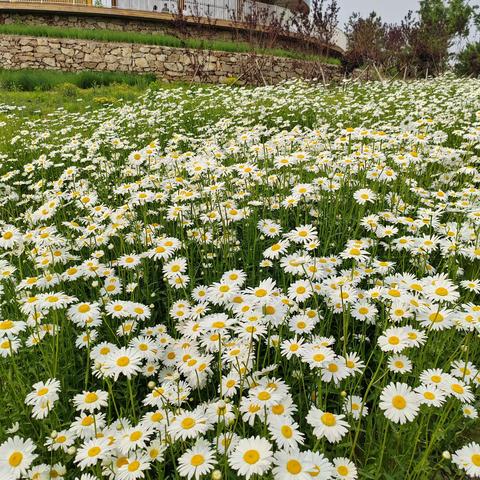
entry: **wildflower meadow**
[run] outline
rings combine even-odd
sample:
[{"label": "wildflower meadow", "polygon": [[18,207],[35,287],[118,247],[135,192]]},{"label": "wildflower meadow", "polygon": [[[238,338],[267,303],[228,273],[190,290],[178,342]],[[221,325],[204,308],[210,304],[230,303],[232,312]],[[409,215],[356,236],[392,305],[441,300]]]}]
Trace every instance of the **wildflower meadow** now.
[{"label": "wildflower meadow", "polygon": [[343,83],[334,87],[296,81],[266,87],[198,86],[152,87],[134,100],[71,111],[61,108],[44,115],[26,114],[23,105],[0,105],[0,480],[272,479],[279,480],[375,479],[442,480],[480,477],[480,426],[477,419],[480,384],[480,80],[444,76],[433,80]]}]

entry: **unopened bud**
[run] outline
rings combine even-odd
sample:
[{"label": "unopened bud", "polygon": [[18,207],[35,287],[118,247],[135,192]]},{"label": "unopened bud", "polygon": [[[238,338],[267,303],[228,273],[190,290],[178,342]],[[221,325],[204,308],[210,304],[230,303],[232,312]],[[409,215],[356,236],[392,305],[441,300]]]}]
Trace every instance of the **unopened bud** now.
[{"label": "unopened bud", "polygon": [[70,446],[72,447],[69,447],[67,451],[68,455],[74,455],[76,452],[76,447],[74,446]]},{"label": "unopened bud", "polygon": [[445,459],[449,460],[451,457],[451,455],[449,451],[443,451],[442,453],[442,457]]},{"label": "unopened bud", "polygon": [[156,384],[154,381],[149,381],[147,385],[150,390],[153,390],[155,388]]},{"label": "unopened bud", "polygon": [[217,469],[212,472],[211,479],[214,480],[221,480],[222,478],[222,473],[221,471]]},{"label": "unopened bud", "polygon": [[53,439],[54,439],[58,436],[58,432],[55,430],[54,430],[50,433],[50,437]]}]

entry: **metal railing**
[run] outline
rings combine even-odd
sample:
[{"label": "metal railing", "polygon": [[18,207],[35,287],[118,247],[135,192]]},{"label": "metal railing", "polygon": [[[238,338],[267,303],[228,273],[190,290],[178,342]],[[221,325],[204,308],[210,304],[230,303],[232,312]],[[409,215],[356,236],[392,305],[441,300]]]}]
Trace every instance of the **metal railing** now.
[{"label": "metal railing", "polygon": [[88,0],[0,0],[0,3],[24,3],[57,4],[80,5],[92,5],[92,2]]}]

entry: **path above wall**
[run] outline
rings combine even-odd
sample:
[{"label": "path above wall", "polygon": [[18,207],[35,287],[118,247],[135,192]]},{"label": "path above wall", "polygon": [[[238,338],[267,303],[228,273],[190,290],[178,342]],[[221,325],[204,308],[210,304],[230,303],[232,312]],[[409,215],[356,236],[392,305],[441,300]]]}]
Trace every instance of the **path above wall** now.
[{"label": "path above wall", "polygon": [[119,71],[133,73],[152,73],[165,81],[189,81],[215,83],[228,82],[238,78],[238,83],[257,85],[277,83],[284,80],[295,78],[318,79],[326,83],[342,80],[343,76],[340,67],[313,61],[309,61],[255,54],[175,48],[162,46],[72,39],[62,39],[9,35],[1,35],[0,40],[0,68],[9,69],[49,69],[67,71],[81,71],[85,70],[104,71]]}]

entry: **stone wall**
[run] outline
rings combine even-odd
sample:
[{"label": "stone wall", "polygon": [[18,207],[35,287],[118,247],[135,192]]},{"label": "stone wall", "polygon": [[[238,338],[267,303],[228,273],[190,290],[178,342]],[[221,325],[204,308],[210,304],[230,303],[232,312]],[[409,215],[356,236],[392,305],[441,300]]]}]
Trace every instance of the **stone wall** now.
[{"label": "stone wall", "polygon": [[[110,15],[101,14],[64,12],[54,13],[50,12],[6,11],[0,10],[0,24],[21,24],[86,29],[122,31],[138,32],[145,34],[161,34],[170,35],[180,38],[199,38],[207,40],[220,40],[248,42],[262,47],[271,44],[271,34],[259,31],[255,32],[244,28],[236,27],[230,22],[210,20],[204,24],[197,22],[181,22],[176,20],[174,16],[167,14],[168,18],[163,18],[160,14],[154,19],[129,18],[125,16],[118,16],[118,10],[96,8],[99,10],[106,10]],[[273,35],[275,39],[274,43],[276,47],[300,51],[305,51],[305,38],[300,39],[290,35]],[[329,55],[339,57],[339,52],[335,49],[330,49]]]},{"label": "stone wall", "polygon": [[8,35],[1,35],[0,40],[0,68],[11,69],[50,69],[66,71],[81,71],[85,70],[106,71],[119,71],[133,73],[152,73],[162,80],[171,81],[175,80],[217,83],[237,78],[239,83],[256,85],[276,83],[285,79],[298,78],[317,78],[326,83],[343,79],[340,67],[315,62],[260,55],[176,48],[149,45],[70,39],[61,39]]},{"label": "stone wall", "polygon": [[[30,25],[46,25],[58,27],[86,29],[122,31],[131,31],[146,34],[165,34],[181,36],[172,21],[165,21],[160,18],[155,21],[132,19],[112,16],[108,17],[98,15],[62,14],[49,14],[18,12],[0,12],[0,24],[13,24],[18,23]],[[209,32],[202,26],[185,25],[186,33],[196,37],[206,38],[219,36],[226,39],[234,39],[234,33],[230,30],[217,31],[213,32],[211,27]]]}]

